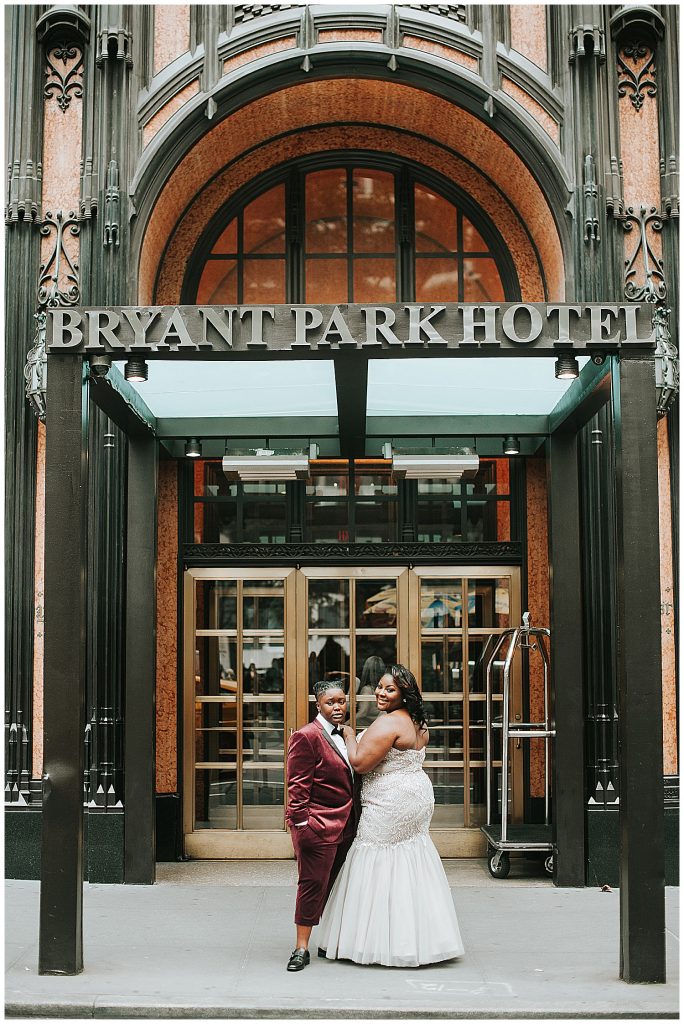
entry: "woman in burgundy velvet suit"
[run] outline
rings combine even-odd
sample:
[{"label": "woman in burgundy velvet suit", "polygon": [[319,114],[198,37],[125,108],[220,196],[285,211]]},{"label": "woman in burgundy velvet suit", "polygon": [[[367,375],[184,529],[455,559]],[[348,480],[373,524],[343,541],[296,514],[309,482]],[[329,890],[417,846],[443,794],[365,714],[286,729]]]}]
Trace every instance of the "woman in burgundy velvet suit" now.
[{"label": "woman in burgundy velvet suit", "polygon": [[326,900],[356,832],[357,815],[354,800],[354,779],[342,733],[347,711],[346,695],[341,681],[332,679],[314,684],[318,714],[314,720],[292,734],[287,757],[288,797],[286,816],[298,864],[298,886],[295,912],[296,944],[287,965],[288,971],[301,971],[310,961],[308,946],[312,927],[318,923]]}]

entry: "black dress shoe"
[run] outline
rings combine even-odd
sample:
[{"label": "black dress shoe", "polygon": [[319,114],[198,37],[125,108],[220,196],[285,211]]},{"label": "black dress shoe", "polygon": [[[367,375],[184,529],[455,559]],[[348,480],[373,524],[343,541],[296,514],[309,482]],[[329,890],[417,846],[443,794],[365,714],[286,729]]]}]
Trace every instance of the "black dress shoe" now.
[{"label": "black dress shoe", "polygon": [[319,947],[318,949],[318,953],[317,954],[319,958],[325,958],[327,955],[327,951],[324,949]]},{"label": "black dress shoe", "polygon": [[287,965],[287,971],[299,971],[305,968],[310,962],[310,955],[307,949],[297,948],[292,952]]}]

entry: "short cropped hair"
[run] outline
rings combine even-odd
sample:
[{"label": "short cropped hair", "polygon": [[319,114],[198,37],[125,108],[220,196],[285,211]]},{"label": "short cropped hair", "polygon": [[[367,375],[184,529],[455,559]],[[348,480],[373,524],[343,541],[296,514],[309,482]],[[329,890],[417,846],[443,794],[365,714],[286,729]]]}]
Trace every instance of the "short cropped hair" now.
[{"label": "short cropped hair", "polygon": [[313,690],[314,694],[317,699],[323,693],[332,689],[341,689],[346,695],[346,690],[345,681],[340,677],[336,678],[333,677],[318,681],[313,686]]}]

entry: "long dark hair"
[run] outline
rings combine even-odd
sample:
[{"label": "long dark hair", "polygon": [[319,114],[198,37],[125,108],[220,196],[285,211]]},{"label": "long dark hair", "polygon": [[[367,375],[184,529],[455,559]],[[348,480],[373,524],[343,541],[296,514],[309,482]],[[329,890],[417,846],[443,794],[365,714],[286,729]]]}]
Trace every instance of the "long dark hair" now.
[{"label": "long dark hair", "polygon": [[414,675],[405,666],[398,664],[388,666],[387,671],[393,678],[402,695],[403,704],[414,722],[421,728],[426,727],[427,719],[421,693]]}]

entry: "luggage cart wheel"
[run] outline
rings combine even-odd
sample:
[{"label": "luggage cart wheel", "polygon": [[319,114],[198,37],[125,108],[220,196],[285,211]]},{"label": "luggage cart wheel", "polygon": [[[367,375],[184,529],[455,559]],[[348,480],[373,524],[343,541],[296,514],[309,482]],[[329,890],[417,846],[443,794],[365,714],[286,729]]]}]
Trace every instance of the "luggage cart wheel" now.
[{"label": "luggage cart wheel", "polygon": [[510,869],[510,857],[507,852],[490,849],[488,856],[488,866],[490,874],[494,877],[504,879],[509,875]]},{"label": "luggage cart wheel", "polygon": [[553,876],[554,866],[554,856],[555,855],[551,854],[544,859],[544,867],[546,872],[549,876]]}]

